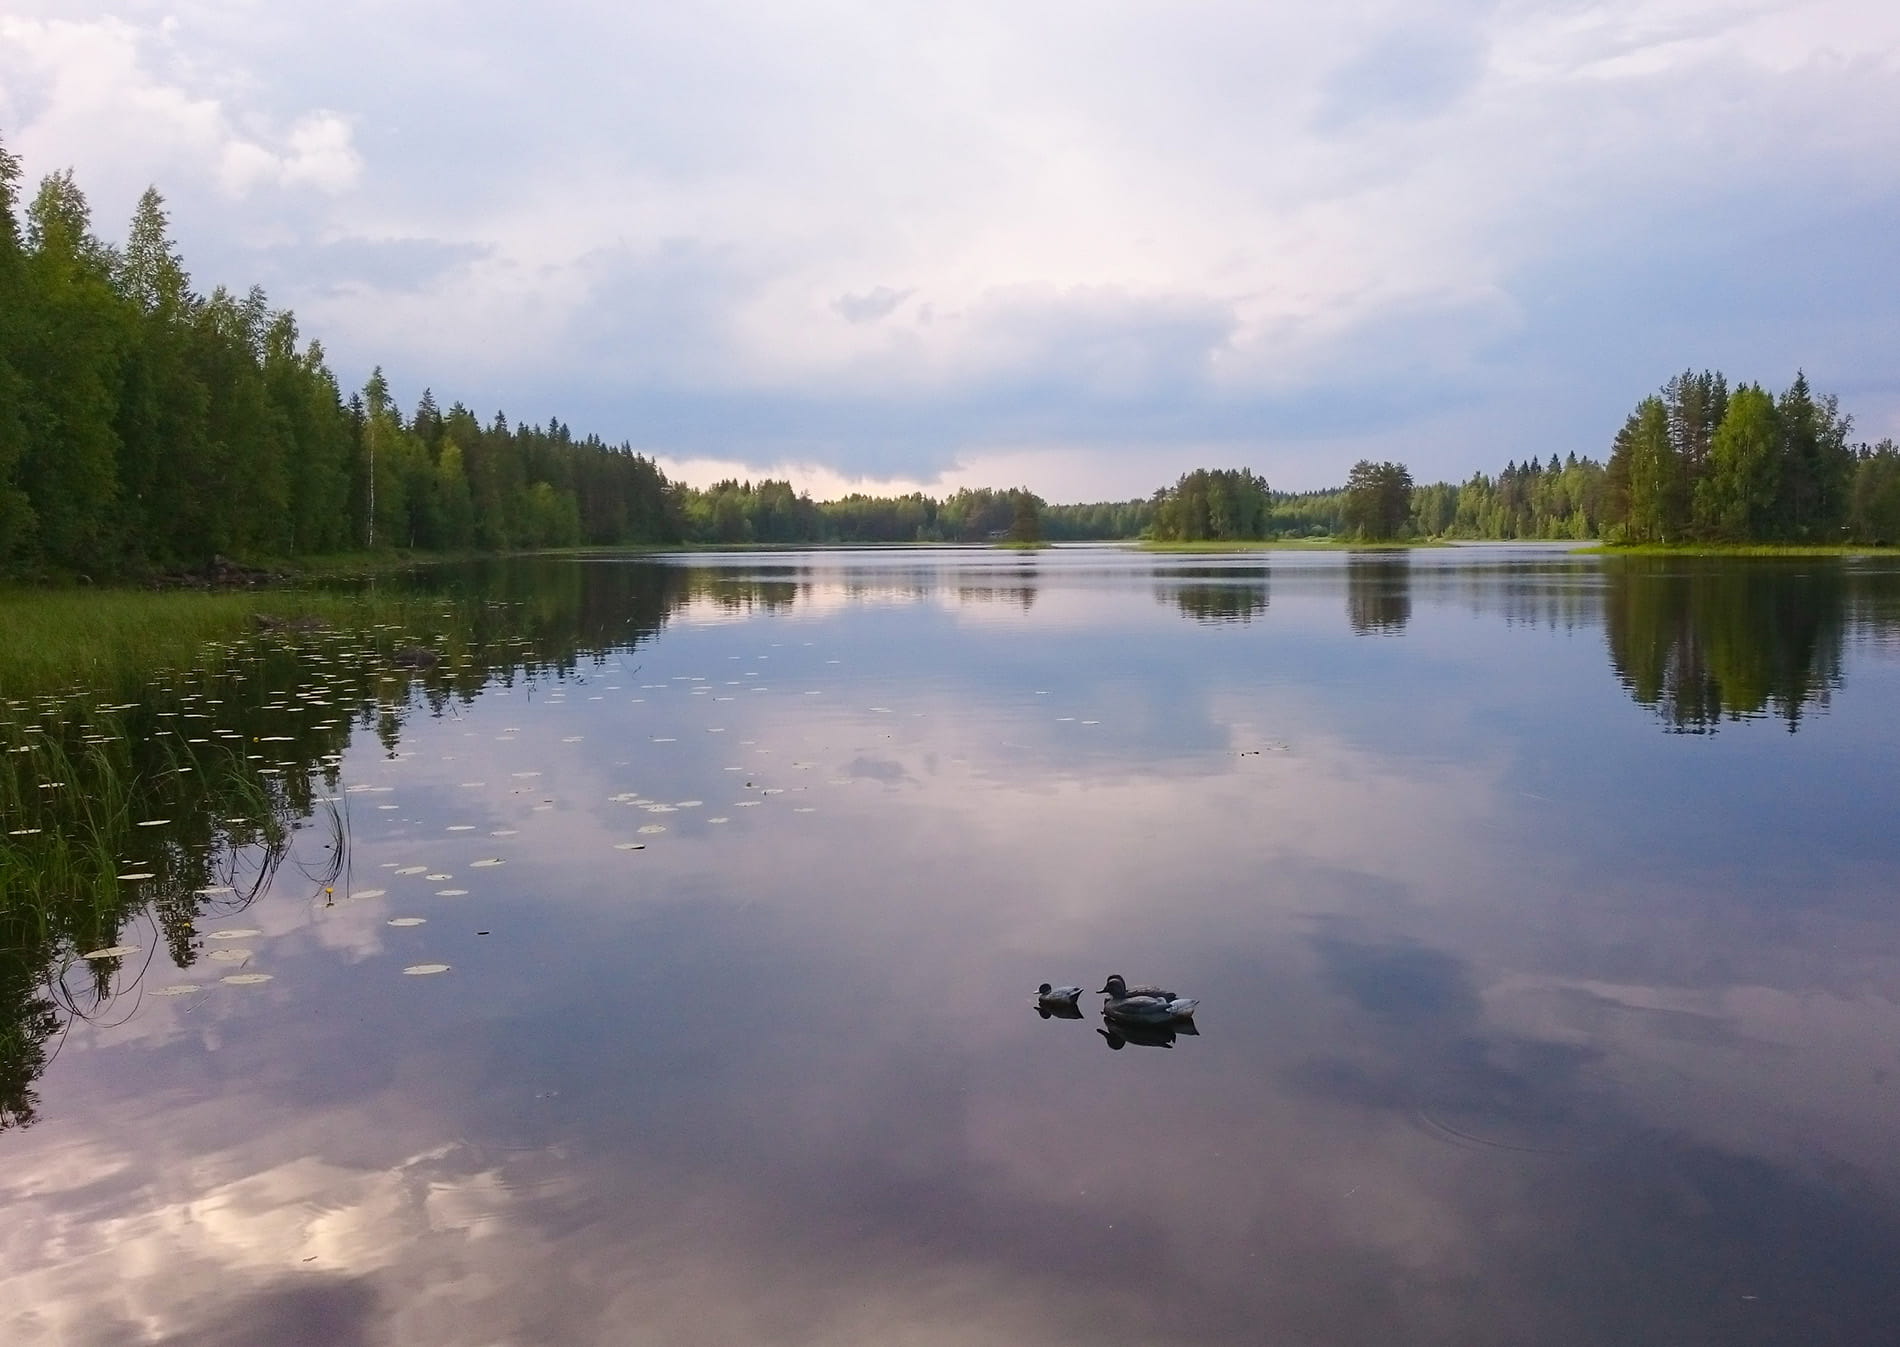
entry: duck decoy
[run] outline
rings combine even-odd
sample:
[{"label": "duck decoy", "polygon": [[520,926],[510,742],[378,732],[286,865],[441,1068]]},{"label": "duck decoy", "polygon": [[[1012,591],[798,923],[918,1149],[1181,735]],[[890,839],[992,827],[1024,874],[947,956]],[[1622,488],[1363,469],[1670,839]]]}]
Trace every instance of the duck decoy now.
[{"label": "duck decoy", "polygon": [[1037,1003],[1039,1007],[1050,1010],[1075,1009],[1079,998],[1083,993],[1083,988],[1076,986],[1054,986],[1046,982],[1039,985]]},{"label": "duck decoy", "polygon": [[1103,988],[1099,989],[1099,993],[1118,999],[1140,996],[1157,997],[1171,1001],[1176,998],[1176,992],[1153,984],[1128,985],[1121,974],[1114,974],[1108,978]]},{"label": "duck decoy", "polygon": [[1109,998],[1103,1005],[1103,1016],[1111,1021],[1129,1024],[1162,1024],[1190,1020],[1198,1004],[1198,1000],[1179,998],[1170,993],[1162,994],[1131,990],[1120,975],[1112,975],[1103,990]]}]

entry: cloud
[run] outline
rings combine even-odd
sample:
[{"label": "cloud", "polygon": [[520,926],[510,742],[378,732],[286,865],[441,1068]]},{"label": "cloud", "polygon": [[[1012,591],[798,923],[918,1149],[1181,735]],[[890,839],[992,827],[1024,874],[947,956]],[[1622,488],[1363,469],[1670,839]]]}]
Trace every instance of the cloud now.
[{"label": "cloud", "polygon": [[1321,131],[1338,131],[1385,116],[1423,117],[1443,110],[1476,84],[1484,71],[1485,46],[1477,32],[1440,27],[1422,27],[1383,34],[1328,77],[1321,89],[1321,104],[1313,123]]},{"label": "cloud", "polygon": [[880,285],[865,293],[840,295],[833,303],[832,308],[849,323],[858,324],[878,321],[890,315],[915,291],[907,289],[900,291]]},{"label": "cloud", "polygon": [[437,11],[351,3],[322,28],[234,0],[190,0],[156,23],[101,0],[21,0],[0,30],[0,128],[35,173],[70,164],[113,220],[156,178],[194,272],[242,287],[258,264],[353,384],[381,363],[396,382],[632,440],[672,458],[931,482],[991,463],[1057,499],[1115,484],[1142,493],[1208,454],[1243,455],[1278,484],[1326,486],[1364,451],[1407,459],[1419,477],[1461,477],[1537,446],[1599,450],[1626,405],[1684,363],[1727,364],[1734,376],[1784,380],[1797,365],[1844,394],[1868,434],[1900,432],[1900,379],[1878,359],[1894,332],[1860,278],[1890,271],[1887,230],[1900,194],[1880,168],[1900,154],[1900,11],[1871,0],[1611,0],[1588,6],[1457,0],[1297,11],[1202,0],[1191,15],[1062,0],[1029,13],[988,0],[922,22],[908,11],[793,10],[742,0],[671,9],[578,6],[555,28],[495,0],[472,0],[446,28]]},{"label": "cloud", "polygon": [[337,193],[354,186],[363,168],[348,120],[335,112],[314,109],[274,133],[261,117],[236,118],[223,100],[176,72],[163,71],[166,28],[151,31],[111,17],[88,21],[0,17],[0,78],[8,92],[4,106],[16,118],[18,102],[32,107],[21,143],[29,156],[42,147],[84,151],[87,159],[106,157],[135,172],[177,166],[212,177],[227,195],[239,198],[265,186]]}]

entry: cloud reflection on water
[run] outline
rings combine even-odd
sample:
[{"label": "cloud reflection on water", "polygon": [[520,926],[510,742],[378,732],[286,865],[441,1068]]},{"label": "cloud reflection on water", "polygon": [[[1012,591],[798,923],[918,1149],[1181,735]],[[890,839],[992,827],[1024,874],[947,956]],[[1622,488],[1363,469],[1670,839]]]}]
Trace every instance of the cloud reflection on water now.
[{"label": "cloud reflection on water", "polygon": [[[284,923],[267,899],[246,913],[283,945],[272,996],[219,1006],[214,1033],[87,1029],[47,1076],[48,1121],[6,1139],[0,1321],[22,1342],[225,1341],[299,1321],[311,1341],[531,1342],[1246,1341],[1862,1341],[1890,1320],[1895,1173],[1881,1136],[1892,1110],[1896,940],[1852,869],[1813,863],[1797,907],[1740,871],[1711,886],[1724,841],[1683,826],[1670,870],[1623,846],[1592,769],[1627,774],[1638,807],[1720,815],[1738,799],[1725,777],[1682,799],[1644,793],[1644,775],[1721,745],[1661,736],[1604,683],[1602,647],[1502,613],[1554,611],[1517,579],[1414,565],[1401,640],[1357,641],[1344,563],[1273,567],[1273,602],[1249,623],[1199,623],[1154,600],[1153,566],[1085,569],[1071,587],[1051,558],[1029,621],[1004,586],[958,582],[954,608],[912,561],[888,594],[870,572],[833,591],[820,560],[809,584],[836,602],[713,605],[740,621],[667,626],[611,700],[477,696],[451,717],[407,724],[398,764],[353,749],[345,778],[388,780],[399,810],[361,821],[356,862],[458,866],[457,821],[510,860],[454,901],[392,887],[389,912],[429,903],[423,936],[452,944],[449,978],[400,979],[412,932],[386,932],[380,906]],[[1024,987],[1100,976],[1115,966],[1201,996],[1206,1035],[1167,1052],[1104,1051],[1093,1027],[1023,1015]],[[613,796],[732,801],[758,799],[720,829],[679,808],[643,853],[612,849],[642,814]],[[770,670],[770,692],[722,705],[690,688],[748,662]],[[1812,737],[1734,736],[1731,764],[1784,763]],[[1846,835],[1843,850],[1878,857],[1889,843]],[[962,622],[972,604],[1010,621]]]}]

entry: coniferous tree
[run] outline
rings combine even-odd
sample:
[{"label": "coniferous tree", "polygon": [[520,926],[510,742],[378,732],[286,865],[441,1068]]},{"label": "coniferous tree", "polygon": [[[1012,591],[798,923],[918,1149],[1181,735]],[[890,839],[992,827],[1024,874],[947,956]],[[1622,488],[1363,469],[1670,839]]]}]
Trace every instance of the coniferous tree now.
[{"label": "coniferous tree", "polygon": [[20,478],[27,447],[29,383],[17,366],[26,335],[28,296],[25,254],[15,215],[21,170],[19,162],[0,142],[0,572],[16,561],[33,546],[34,514]]},{"label": "coniferous tree", "polygon": [[1347,482],[1344,521],[1348,530],[1358,537],[1369,541],[1388,540],[1400,537],[1411,512],[1412,482],[1409,472],[1401,463],[1360,460],[1352,469]]},{"label": "coniferous tree", "polygon": [[1712,439],[1706,474],[1696,487],[1695,516],[1699,531],[1706,536],[1733,542],[1765,537],[1773,526],[1777,492],[1783,475],[1776,410],[1773,399],[1757,385],[1740,386],[1728,402],[1726,414]]},{"label": "coniferous tree", "polygon": [[114,567],[119,550],[113,529],[117,492],[118,438],[114,427],[120,359],[127,339],[122,311],[111,286],[113,255],[91,233],[89,204],[69,172],[47,176],[27,211],[27,291],[14,358],[31,391],[25,402],[26,424],[20,477],[36,518],[36,539],[41,556],[54,564],[89,573]]}]

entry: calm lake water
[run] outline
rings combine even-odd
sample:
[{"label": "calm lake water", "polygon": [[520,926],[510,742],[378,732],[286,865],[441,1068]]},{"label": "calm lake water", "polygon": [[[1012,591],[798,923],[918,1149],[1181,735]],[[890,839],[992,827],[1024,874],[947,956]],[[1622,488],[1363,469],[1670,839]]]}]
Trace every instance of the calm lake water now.
[{"label": "calm lake water", "polygon": [[[447,624],[438,657],[324,633],[247,643],[214,672],[165,678],[80,725],[36,704],[9,709],[0,739],[129,737],[142,780],[101,824],[97,785],[44,786],[1,830],[17,865],[49,865],[54,836],[92,827],[124,899],[80,933],[20,933],[3,969],[6,1130],[0,1132],[0,1339],[10,1344],[1138,1344],[1876,1344],[1900,1334],[1900,569],[1892,563],[1596,560],[1547,548],[1157,557],[1104,549],[726,555],[501,565],[420,577]],[[1079,1021],[1037,1015],[1038,982],[1099,986],[1114,971],[1200,998],[1199,1035],[1132,1043],[1104,1034],[1092,994]]]}]

